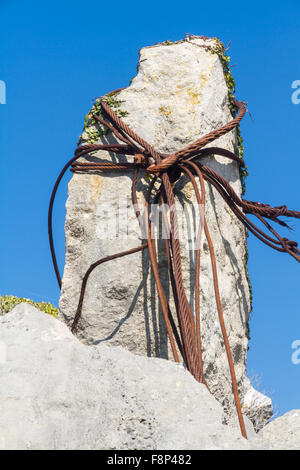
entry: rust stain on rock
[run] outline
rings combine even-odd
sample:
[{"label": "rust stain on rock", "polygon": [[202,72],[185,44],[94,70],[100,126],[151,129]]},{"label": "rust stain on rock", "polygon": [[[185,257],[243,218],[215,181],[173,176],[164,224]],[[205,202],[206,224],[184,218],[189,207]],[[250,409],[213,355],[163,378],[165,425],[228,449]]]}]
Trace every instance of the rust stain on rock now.
[{"label": "rust stain on rock", "polygon": [[99,194],[100,189],[102,184],[101,179],[99,175],[92,175],[91,178],[91,184],[92,200],[95,204],[97,202]]}]

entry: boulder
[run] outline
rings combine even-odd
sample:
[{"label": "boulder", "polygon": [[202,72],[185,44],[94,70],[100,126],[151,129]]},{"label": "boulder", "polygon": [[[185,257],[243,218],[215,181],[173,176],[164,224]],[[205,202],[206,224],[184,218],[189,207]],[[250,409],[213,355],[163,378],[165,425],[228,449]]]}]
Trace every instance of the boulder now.
[{"label": "boulder", "polygon": [[268,450],[300,450],[300,409],[296,410],[292,410],[281,416],[277,418],[268,424],[259,432],[258,437],[258,443],[259,439],[264,440],[264,442],[268,443]]},{"label": "boulder", "polygon": [[6,352],[0,363],[0,449],[11,450],[119,449],[249,449],[251,444],[241,437],[239,430],[223,424],[224,414],[221,406],[207,390],[205,386],[197,382],[181,365],[162,359],[137,356],[120,347],[113,347],[105,345],[89,346],[83,344],[58,320],[41,312],[28,304],[19,304],[13,311],[0,318],[0,343]]},{"label": "boulder", "polygon": [[255,431],[258,432],[270,421],[273,415],[273,406],[271,398],[265,395],[254,388],[251,384],[250,380],[247,377],[244,383],[246,390],[244,397],[243,406],[243,411],[251,421],[253,424]]}]

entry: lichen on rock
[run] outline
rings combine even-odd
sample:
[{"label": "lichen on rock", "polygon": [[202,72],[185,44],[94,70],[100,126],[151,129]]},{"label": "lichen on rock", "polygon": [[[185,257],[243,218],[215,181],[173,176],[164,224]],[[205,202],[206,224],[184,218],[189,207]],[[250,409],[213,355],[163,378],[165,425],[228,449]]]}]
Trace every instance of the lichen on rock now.
[{"label": "lichen on rock", "polygon": [[0,296],[0,315],[4,315],[14,309],[15,306],[21,303],[26,303],[31,305],[43,312],[53,316],[56,318],[58,315],[58,309],[48,302],[35,302],[29,299],[25,298],[18,297],[11,295]]}]

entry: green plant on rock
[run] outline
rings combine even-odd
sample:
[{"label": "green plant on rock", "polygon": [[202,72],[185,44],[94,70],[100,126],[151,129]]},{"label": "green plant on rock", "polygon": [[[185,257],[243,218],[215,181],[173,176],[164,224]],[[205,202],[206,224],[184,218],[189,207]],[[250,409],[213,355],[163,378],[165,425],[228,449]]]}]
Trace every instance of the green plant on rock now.
[{"label": "green plant on rock", "polygon": [[78,145],[84,142],[87,143],[94,143],[100,139],[102,135],[103,136],[109,133],[111,131],[106,127],[101,125],[95,118],[96,115],[103,119],[103,116],[101,110],[101,99],[107,103],[110,108],[112,108],[118,117],[124,117],[128,115],[128,113],[121,109],[121,105],[122,101],[117,98],[117,92],[105,96],[101,98],[96,98],[93,105],[91,109],[85,117],[83,131],[79,138]]},{"label": "green plant on rock", "polygon": [[[226,55],[226,50],[223,43],[217,38],[213,38],[215,42],[215,46],[206,46],[206,50],[207,49],[214,53],[218,55],[222,65],[224,73],[224,75],[228,90],[229,108],[233,118],[236,116],[238,109],[235,104],[235,96],[236,86],[235,81],[231,72],[230,63],[230,56]],[[236,130],[237,134],[237,152],[239,157],[243,159],[244,154],[244,150],[243,139],[241,136],[240,125],[238,125]],[[240,175],[242,187],[242,194],[245,195],[245,180],[248,175],[247,167],[245,166],[244,168],[240,167]]]},{"label": "green plant on rock", "polygon": [[[227,55],[224,45],[218,38],[213,38],[216,44],[214,47],[206,46],[207,49],[219,56],[223,69],[225,79],[228,89],[229,108],[233,118],[236,116],[238,109],[235,104],[235,96],[234,96],[236,89],[235,81],[232,75],[230,67],[230,56]],[[244,268],[249,289],[250,301],[250,312],[252,311],[253,305],[253,293],[248,268],[248,248],[246,243],[245,250]],[[239,158],[243,159],[244,155],[244,150],[243,139],[241,135],[240,125],[238,125],[236,129],[237,141],[237,151]],[[240,167],[240,176],[242,188],[242,195],[245,195],[245,180],[248,175],[247,165],[244,167]],[[250,339],[250,331],[249,318],[246,327],[246,335],[249,341]],[[248,237],[248,230],[245,235]]]},{"label": "green plant on rock", "polygon": [[22,298],[10,295],[0,296],[0,315],[4,315],[9,312],[17,305],[24,302],[29,304],[33,306],[43,312],[57,318],[58,314],[58,309],[48,302],[35,302],[31,300],[26,298]]}]

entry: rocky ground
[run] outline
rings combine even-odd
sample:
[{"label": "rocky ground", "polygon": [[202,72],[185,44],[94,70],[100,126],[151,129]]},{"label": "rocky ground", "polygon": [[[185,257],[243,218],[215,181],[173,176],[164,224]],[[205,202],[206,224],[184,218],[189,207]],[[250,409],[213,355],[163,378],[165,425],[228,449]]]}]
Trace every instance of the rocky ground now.
[{"label": "rocky ground", "polygon": [[300,449],[300,410],[294,410],[268,424],[259,434],[255,434],[247,422],[249,441],[242,438],[238,429],[224,424],[224,414],[220,405],[203,385],[197,383],[183,367],[162,359],[155,359],[134,355],[120,347],[96,346],[86,346],[71,334],[67,326],[50,315],[46,315],[30,305],[21,303],[0,319],[0,449],[151,449],[156,450],[171,449],[291,449]]}]

